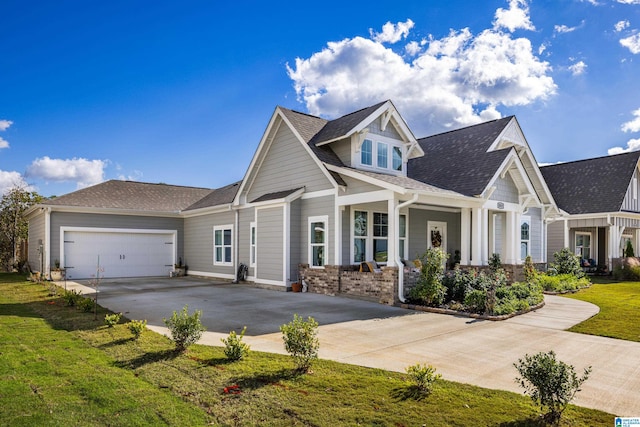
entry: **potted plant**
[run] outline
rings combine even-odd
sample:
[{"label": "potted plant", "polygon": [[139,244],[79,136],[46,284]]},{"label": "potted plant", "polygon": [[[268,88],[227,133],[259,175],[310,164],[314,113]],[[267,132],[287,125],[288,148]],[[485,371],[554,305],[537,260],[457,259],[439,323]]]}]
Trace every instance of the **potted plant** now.
[{"label": "potted plant", "polygon": [[57,258],[54,262],[54,269],[51,270],[51,280],[56,281],[60,281],[64,279],[65,275],[65,270],[60,268],[60,262]]},{"label": "potted plant", "polygon": [[180,257],[177,264],[174,265],[174,276],[179,277],[184,276],[186,275],[187,267],[186,265],[183,265],[182,258]]}]

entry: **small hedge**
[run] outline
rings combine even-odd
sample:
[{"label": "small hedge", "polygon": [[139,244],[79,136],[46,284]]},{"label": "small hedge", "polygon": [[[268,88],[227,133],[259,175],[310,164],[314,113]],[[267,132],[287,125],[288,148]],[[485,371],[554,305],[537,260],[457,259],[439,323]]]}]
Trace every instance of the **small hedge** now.
[{"label": "small hedge", "polygon": [[544,291],[549,292],[555,292],[559,293],[576,291],[582,288],[589,287],[591,283],[587,277],[582,277],[578,278],[572,274],[560,274],[556,275],[538,274],[534,280],[536,282],[541,286]]}]

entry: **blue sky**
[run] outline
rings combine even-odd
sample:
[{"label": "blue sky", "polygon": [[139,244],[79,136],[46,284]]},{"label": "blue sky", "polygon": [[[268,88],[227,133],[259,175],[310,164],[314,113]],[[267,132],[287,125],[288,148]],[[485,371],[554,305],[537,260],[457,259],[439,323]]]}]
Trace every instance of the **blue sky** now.
[{"label": "blue sky", "polygon": [[331,118],[391,98],[418,138],[515,113],[539,164],[607,155],[640,147],[640,0],[530,0],[363,2],[325,1],[321,3],[287,2],[269,3],[196,1],[111,1],[107,2],[3,0],[0,9],[0,191],[14,185],[27,185],[45,196],[59,195],[112,178],[215,188],[242,178],[276,105]]}]

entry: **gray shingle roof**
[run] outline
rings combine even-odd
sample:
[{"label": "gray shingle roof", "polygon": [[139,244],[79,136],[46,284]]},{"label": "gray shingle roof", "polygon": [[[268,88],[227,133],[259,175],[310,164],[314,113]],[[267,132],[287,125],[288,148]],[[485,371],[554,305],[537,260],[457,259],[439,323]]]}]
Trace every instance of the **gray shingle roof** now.
[{"label": "gray shingle roof", "polygon": [[444,189],[403,176],[392,175],[363,170],[349,168],[363,175],[407,189],[442,194],[442,195],[461,196],[461,194],[450,190]]},{"label": "gray shingle roof", "polygon": [[621,210],[624,198],[640,156],[640,151],[627,153],[546,166],[539,168],[559,208],[571,214],[601,213],[616,212]]},{"label": "gray shingle roof", "polygon": [[286,197],[304,187],[298,187],[298,188],[281,191],[265,194],[251,201],[251,203],[261,202],[265,201],[281,199]]},{"label": "gray shingle roof", "polygon": [[111,180],[45,201],[42,205],[84,207],[95,208],[116,209],[137,210],[153,212],[179,212],[211,193],[211,189],[139,182],[115,180]]},{"label": "gray shingle roof", "polygon": [[339,118],[330,121],[318,132],[314,136],[309,142],[313,145],[343,137],[344,136],[379,108],[387,101],[385,101],[377,104],[348,114]]},{"label": "gray shingle roof", "polygon": [[239,181],[211,191],[203,198],[194,203],[185,209],[185,211],[223,205],[232,203],[236,195],[242,181]]},{"label": "gray shingle roof", "polygon": [[409,177],[413,179],[469,196],[480,195],[485,189],[512,148],[486,152],[511,120],[513,116],[503,118],[419,139],[418,141],[425,154],[425,156],[409,160],[407,172]]}]

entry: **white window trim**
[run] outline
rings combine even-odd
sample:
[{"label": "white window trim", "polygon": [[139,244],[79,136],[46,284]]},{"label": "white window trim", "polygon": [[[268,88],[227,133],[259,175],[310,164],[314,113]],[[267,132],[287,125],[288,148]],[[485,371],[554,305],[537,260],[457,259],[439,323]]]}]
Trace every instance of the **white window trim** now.
[{"label": "white window trim", "polygon": [[[531,242],[532,226],[531,217],[529,216],[523,216],[521,217],[520,226],[520,243],[527,242],[527,252],[524,258],[520,258],[523,262],[526,258],[526,256],[530,256],[531,254]],[[522,237],[522,224],[527,223],[529,227],[529,235],[527,240],[523,240]],[[521,252],[520,250],[520,255],[522,255]]]},{"label": "white window trim", "polygon": [[[589,236],[589,245],[588,247],[591,255],[588,257],[593,259],[593,255],[591,254],[592,250],[592,241],[593,243],[592,233],[590,232],[576,231],[574,237],[574,253],[581,256],[582,255],[578,252],[577,237],[580,235],[585,236]],[[586,246],[581,246],[579,247],[583,248]]]},{"label": "white window trim", "polygon": [[[353,265],[361,262],[355,260],[355,239],[360,239],[365,240],[365,249],[367,256],[364,261],[370,261],[374,260],[373,244],[374,239],[387,240],[387,249],[389,249],[389,244],[388,240],[389,228],[393,226],[391,215],[385,212],[363,208],[359,208],[356,206],[351,206],[350,213],[350,263]],[[373,219],[375,213],[387,214],[388,222],[387,226],[388,228],[387,237],[377,237],[373,236],[373,232],[374,228]],[[367,225],[366,236],[355,236],[355,211],[367,213]],[[408,255],[409,227],[409,216],[408,212],[400,212],[400,215],[405,216],[405,237],[398,237],[399,243],[403,245],[405,257],[409,256]],[[386,262],[376,262],[381,265],[386,265],[388,261]]]},{"label": "white window trim", "polygon": [[[404,260],[408,259],[407,257],[408,249],[407,244],[408,240],[409,228],[409,215],[401,212],[399,215],[405,217],[405,236],[403,237],[400,236],[400,228],[398,231],[399,248],[397,249],[400,249],[400,245],[402,246],[404,255]],[[398,251],[398,256],[400,256],[400,251]]]},{"label": "white window trim", "polygon": [[[371,153],[372,161],[371,165],[364,164],[362,161],[361,147],[358,147],[355,154],[357,161],[356,166],[361,169],[379,172],[381,171],[392,174],[406,176],[407,160],[407,154],[406,145],[401,141],[381,135],[368,134],[365,140],[371,141],[372,147]],[[386,144],[387,148],[387,168],[378,167],[378,148],[379,144]],[[402,156],[402,167],[400,171],[393,169],[393,148],[398,146],[401,150]]]},{"label": "white window trim", "polygon": [[[328,264],[329,251],[329,226],[328,215],[324,215],[322,216],[316,216],[308,217],[307,238],[308,236],[308,263],[310,268],[324,268],[324,266]],[[311,229],[312,223],[320,222],[324,224],[324,242],[321,244],[315,244],[311,243],[311,235],[313,231]],[[314,266],[312,261],[313,259],[313,247],[316,246],[320,246],[320,245],[324,247],[324,264],[321,266]]]},{"label": "white window trim", "polygon": [[[232,224],[227,225],[213,226],[213,265],[218,266],[234,266],[234,228]],[[220,231],[218,230],[223,231],[223,239],[224,237],[224,230],[231,230],[231,244],[229,245],[231,253],[231,262],[220,261],[216,261],[216,248],[215,237],[216,231]],[[224,256],[224,248],[228,245],[224,245],[224,241],[221,246],[223,249],[223,258]]]},{"label": "white window trim", "polygon": [[[251,221],[250,224],[249,242],[250,258],[250,267],[255,267],[256,263],[257,253],[257,230],[256,221]],[[255,236],[255,241],[254,239]]]}]

